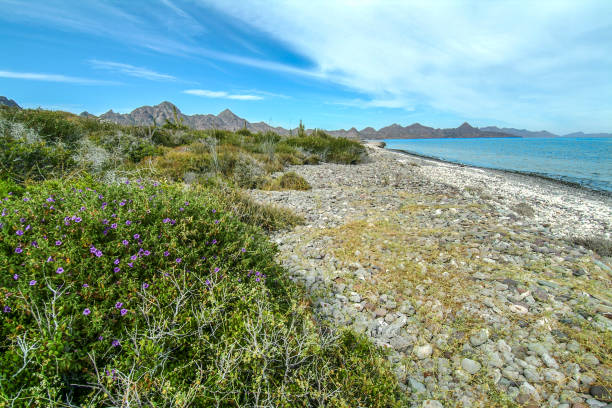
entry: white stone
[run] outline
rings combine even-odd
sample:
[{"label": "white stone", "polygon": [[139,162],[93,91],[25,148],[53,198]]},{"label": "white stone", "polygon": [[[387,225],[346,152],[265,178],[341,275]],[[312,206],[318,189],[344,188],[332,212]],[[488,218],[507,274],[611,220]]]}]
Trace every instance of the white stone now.
[{"label": "white stone", "polygon": [[461,363],[462,368],[467,372],[471,374],[474,374],[478,372],[481,368],[481,364],[476,361],[472,360],[473,359],[464,358]]},{"label": "white stone", "polygon": [[433,351],[432,347],[430,344],[426,344],[422,346],[418,346],[414,348],[414,353],[418,359],[424,359],[431,356]]}]

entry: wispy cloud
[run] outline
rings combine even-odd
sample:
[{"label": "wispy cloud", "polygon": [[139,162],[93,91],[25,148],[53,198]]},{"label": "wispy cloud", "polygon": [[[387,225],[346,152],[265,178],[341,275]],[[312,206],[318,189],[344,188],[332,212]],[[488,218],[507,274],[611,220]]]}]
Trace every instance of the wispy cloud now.
[{"label": "wispy cloud", "polygon": [[[314,60],[316,68],[310,70],[311,75],[337,83],[364,94],[366,105],[410,109],[416,103],[465,118],[499,119],[519,125],[560,127],[572,123],[592,128],[593,123],[612,128],[612,119],[608,115],[612,99],[612,83],[608,74],[612,69],[612,54],[608,51],[612,30],[608,17],[612,11],[612,2],[603,0],[524,2],[509,0],[486,2],[476,0],[427,2],[414,0],[383,2],[344,0],[330,1],[289,2],[278,0],[254,0],[247,2],[229,2],[222,0],[201,0],[207,4],[287,44],[293,50]],[[583,111],[590,111],[590,119],[584,123]],[[523,95],[531,95],[528,102]]]},{"label": "wispy cloud", "polygon": [[183,93],[202,97],[213,98],[217,98],[239,100],[260,100],[265,99],[261,96],[252,94],[234,94],[223,91],[215,91],[199,89],[192,89],[183,91]]},{"label": "wispy cloud", "polygon": [[113,72],[149,80],[158,81],[175,81],[178,79],[171,75],[159,73],[144,67],[135,66],[128,64],[109,61],[104,61],[93,59],[88,61],[94,68],[106,70]]},{"label": "wispy cloud", "polygon": [[55,82],[69,83],[85,85],[116,85],[120,83],[112,81],[99,80],[61,75],[62,74],[35,73],[7,71],[0,71],[0,78],[4,78],[28,80]]}]

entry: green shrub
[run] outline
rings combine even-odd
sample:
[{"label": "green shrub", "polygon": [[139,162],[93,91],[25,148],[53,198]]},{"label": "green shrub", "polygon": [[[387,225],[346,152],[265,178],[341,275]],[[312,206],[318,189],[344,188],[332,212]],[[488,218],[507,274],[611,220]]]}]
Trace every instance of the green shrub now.
[{"label": "green shrub", "polygon": [[280,177],[272,181],[272,182],[265,186],[266,189],[271,190],[300,190],[304,191],[312,189],[311,188],[310,184],[301,176],[294,172],[287,172]]},{"label": "green shrub", "polygon": [[15,112],[12,119],[23,124],[38,133],[44,141],[53,144],[60,142],[70,146],[74,145],[83,135],[83,130],[79,124],[79,119],[74,115],[66,112],[56,111],[24,109]]},{"label": "green shrub", "polygon": [[117,185],[93,185],[80,180],[71,184],[61,180],[30,186],[21,198],[11,196],[4,203],[0,233],[0,308],[0,404],[20,406],[261,406],[400,406],[401,393],[384,357],[369,342],[350,333],[317,328],[306,307],[299,301],[301,294],[274,261],[275,249],[257,227],[250,227],[217,206],[224,198],[201,190],[187,191],[180,186],[140,182]]},{"label": "green shrub", "polygon": [[321,161],[344,164],[356,164],[362,162],[367,154],[365,147],[358,142],[344,138],[338,137],[338,138],[330,136],[321,131],[318,131],[309,136],[293,137],[285,140],[279,143],[284,144],[302,149],[314,155],[317,155]]}]

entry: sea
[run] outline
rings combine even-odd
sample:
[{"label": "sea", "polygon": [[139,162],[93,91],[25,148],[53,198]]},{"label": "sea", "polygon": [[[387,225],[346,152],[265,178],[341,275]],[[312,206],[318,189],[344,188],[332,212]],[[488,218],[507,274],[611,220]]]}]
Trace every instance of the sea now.
[{"label": "sea", "polygon": [[400,150],[410,153],[466,165],[524,173],[548,178],[579,185],[589,189],[612,194],[612,138],[605,137],[591,138],[558,138],[483,138],[427,139],[385,139],[386,148]]}]

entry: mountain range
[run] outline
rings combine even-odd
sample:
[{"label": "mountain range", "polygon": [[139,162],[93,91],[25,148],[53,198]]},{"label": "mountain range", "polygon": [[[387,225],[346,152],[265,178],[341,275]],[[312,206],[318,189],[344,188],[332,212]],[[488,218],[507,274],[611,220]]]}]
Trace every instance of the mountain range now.
[{"label": "mountain range", "polygon": [[[236,115],[228,109],[223,111],[217,115],[207,114],[185,115],[172,103],[166,101],[154,106],[143,106],[125,114],[118,113],[110,110],[96,118],[102,120],[125,125],[163,125],[167,121],[174,122],[177,117],[183,124],[195,129],[218,129],[235,131],[245,127],[252,132],[275,132],[281,135],[297,134],[297,128],[287,129],[280,127],[274,127],[264,122],[256,122],[252,123]],[[354,129],[325,130],[328,134],[355,139],[405,139],[448,138],[479,138],[502,137],[612,137],[612,133],[586,134],[582,132],[577,132],[561,136],[544,130],[540,131],[531,131],[523,129],[507,128],[501,128],[493,126],[479,128],[470,126],[466,121],[461,126],[454,128],[439,129],[425,126],[418,123],[407,126],[394,124],[376,130],[370,126],[360,130]],[[16,102],[0,95],[0,104],[19,108]],[[80,116],[95,118],[97,117],[87,112],[82,112]],[[307,133],[312,133],[313,129],[306,129]]]}]

